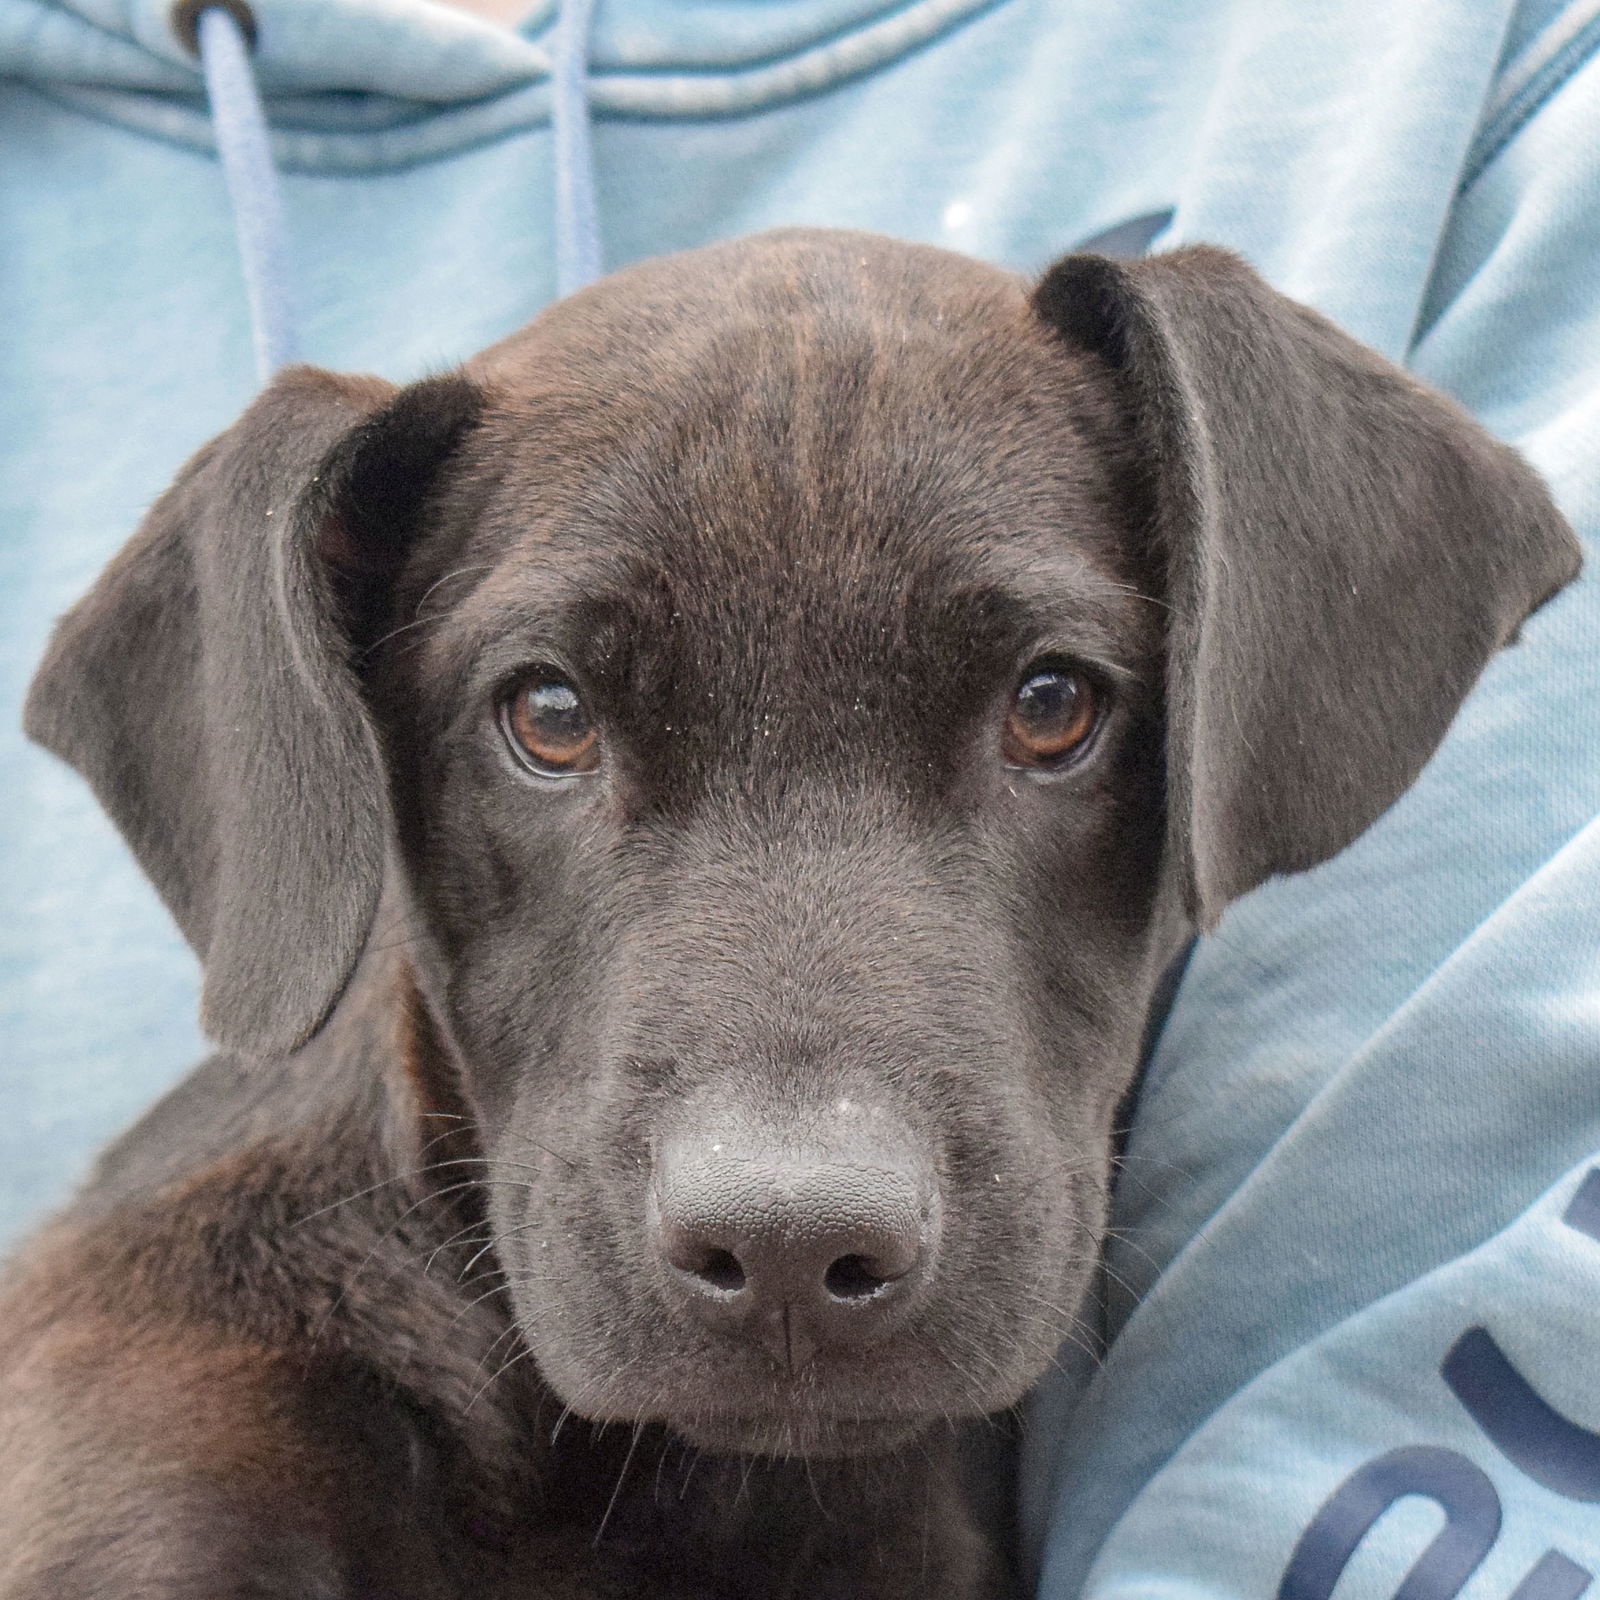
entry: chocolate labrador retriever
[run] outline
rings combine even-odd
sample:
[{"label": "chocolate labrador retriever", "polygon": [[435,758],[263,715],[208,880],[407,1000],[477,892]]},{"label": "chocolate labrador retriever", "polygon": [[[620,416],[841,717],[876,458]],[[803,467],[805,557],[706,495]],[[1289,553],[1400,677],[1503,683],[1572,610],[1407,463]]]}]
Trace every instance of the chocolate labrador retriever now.
[{"label": "chocolate labrador retriever", "polygon": [[1360,834],[1415,778],[1487,659],[1576,568],[1576,544],[1531,470],[1454,407],[1208,247],[1132,263],[1068,257],[1035,286],[956,255],[864,235],[794,230],[640,265],[572,298],[456,372],[406,387],[297,367],[195,458],[56,636],[28,703],[29,730],[88,777],[204,961],[204,1022],[220,1050],[108,1152],[82,1196],[19,1255],[0,1304],[0,1595],[6,1600],[991,1596],[1007,1582],[962,1489],[954,1424],[1009,1408],[1075,1328],[1105,1219],[1113,1130],[1154,984],[1187,935],[1265,877],[1319,863]]}]

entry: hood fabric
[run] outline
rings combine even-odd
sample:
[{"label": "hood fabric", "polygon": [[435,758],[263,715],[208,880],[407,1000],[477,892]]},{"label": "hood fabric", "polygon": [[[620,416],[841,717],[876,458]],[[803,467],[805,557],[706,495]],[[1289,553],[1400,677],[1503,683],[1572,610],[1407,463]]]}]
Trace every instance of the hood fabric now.
[{"label": "hood fabric", "polygon": [[[269,124],[251,57],[255,48],[253,15],[241,16],[223,5],[208,5],[192,17],[192,36],[204,79],[218,157],[228,186],[250,314],[257,375],[263,380],[296,357],[298,346],[288,248]],[[555,194],[556,289],[559,296],[574,292],[599,276],[600,260],[588,119],[586,58],[592,0],[562,0],[551,75]],[[191,28],[187,19],[178,23],[187,40]]]},{"label": "hood fabric", "polygon": [[[1600,1531],[1503,1450],[1456,1397],[1445,1356],[1474,1327],[1488,1327],[1572,1427],[1599,1438],[1589,1326],[1600,1295],[1600,1234],[1569,1221],[1600,1152],[1600,578],[1600,296],[1600,0],[616,0],[540,6],[513,32],[430,0],[253,0],[255,49],[211,60],[212,95],[164,0],[0,0],[0,794],[0,1235],[32,1221],[107,1138],[198,1058],[194,962],[81,782],[20,738],[19,703],[52,619],[82,592],[187,455],[233,419],[257,383],[252,351],[409,380],[466,358],[605,265],[780,224],[859,226],[944,245],[1029,273],[1091,238],[1127,249],[1206,238],[1241,251],[1274,283],[1448,391],[1535,461],[1590,549],[1590,574],[1541,611],[1487,674],[1417,786],[1358,843],[1327,866],[1249,895],[1195,951],[1147,1075],[1116,1200],[1103,1359],[1063,1358],[1035,1401],[1023,1475],[1025,1522],[1047,1600],[1262,1595],[1308,1568],[1295,1549],[1354,1549],[1377,1493],[1428,1498],[1393,1462],[1396,1451],[1452,1451],[1485,1477],[1503,1509],[1470,1595],[1572,1600],[1600,1564]],[[1402,1516],[1379,1525],[1359,1593],[1392,1594],[1428,1539]]]},{"label": "hood fabric", "polygon": [[[253,65],[275,128],[278,164],[303,171],[380,170],[447,155],[477,143],[545,125],[550,118],[557,7],[547,0],[513,33],[436,0],[265,0],[252,8],[258,23]],[[815,93],[893,61],[993,5],[996,0],[922,0],[898,5],[869,0],[819,0],[787,5],[651,2],[637,7],[602,9],[587,50],[596,110],[631,116],[696,119],[749,112]],[[198,65],[173,23],[171,0],[4,0],[0,5],[0,72],[46,88],[71,105],[142,131],[206,150],[215,148],[203,107]]]}]

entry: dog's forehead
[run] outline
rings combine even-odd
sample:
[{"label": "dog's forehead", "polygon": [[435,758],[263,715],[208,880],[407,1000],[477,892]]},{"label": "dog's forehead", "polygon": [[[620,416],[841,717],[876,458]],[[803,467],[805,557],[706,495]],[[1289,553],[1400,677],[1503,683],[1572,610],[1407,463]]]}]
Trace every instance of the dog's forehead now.
[{"label": "dog's forehead", "polygon": [[749,640],[859,639],[926,637],[935,616],[955,630],[999,596],[1079,618],[1107,649],[1143,619],[1131,600],[1126,498],[1108,444],[1118,433],[1112,380],[1088,358],[1063,348],[1033,315],[1020,279],[946,252],[850,235],[800,233],[773,236],[637,268],[573,299],[481,359],[475,373],[493,398],[472,450],[480,494],[460,565],[480,575],[436,641],[459,658],[483,642],[581,612],[584,628],[609,611],[643,638],[664,618],[676,636],[701,635],[701,655]]}]

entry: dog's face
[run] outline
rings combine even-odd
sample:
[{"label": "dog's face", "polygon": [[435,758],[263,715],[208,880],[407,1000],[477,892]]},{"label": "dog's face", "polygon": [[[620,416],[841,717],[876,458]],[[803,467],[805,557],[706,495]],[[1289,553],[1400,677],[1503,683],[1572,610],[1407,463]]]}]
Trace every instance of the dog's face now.
[{"label": "dog's face", "polygon": [[972,265],[908,284],[894,255],[824,254],[806,275],[737,263],[665,308],[641,285],[631,309],[662,330],[642,386],[638,334],[607,350],[582,300],[479,364],[485,391],[510,393],[454,454],[384,627],[426,618],[385,655],[376,697],[395,742],[409,872],[443,958],[445,1007],[500,1176],[491,1201],[503,1261],[542,1368],[588,1415],[666,1417],[706,1442],[810,1448],[1010,1402],[1067,1333],[1101,1227],[1112,1110],[1130,1075],[1144,1004],[1161,837],[1161,620],[1141,547],[1113,381],[1097,360],[1061,349],[1016,283]]},{"label": "dog's face", "polygon": [[[500,1262],[527,1342],[554,1389],[586,1416],[664,1421],[710,1447],[828,1451],[880,1448],[933,1420],[1012,1403],[1070,1333],[1103,1228],[1112,1128],[1155,979],[1181,931],[1266,875],[1319,861],[1359,832],[1416,774],[1487,655],[1573,569],[1572,541],[1527,470],[1446,405],[1212,252],[1129,268],[1077,257],[1036,290],[960,257],[853,235],[790,234],[646,265],[565,303],[455,376],[395,394],[369,381],[291,374],[193,468],[60,637],[31,709],[35,730],[90,773],[208,962],[208,1023],[243,1048],[284,1048],[321,1022],[363,945],[386,856],[416,911],[423,985],[474,1112]],[[144,697],[208,759],[184,798],[176,768],[110,748],[94,714],[136,628],[185,606],[186,634],[145,649]]]}]

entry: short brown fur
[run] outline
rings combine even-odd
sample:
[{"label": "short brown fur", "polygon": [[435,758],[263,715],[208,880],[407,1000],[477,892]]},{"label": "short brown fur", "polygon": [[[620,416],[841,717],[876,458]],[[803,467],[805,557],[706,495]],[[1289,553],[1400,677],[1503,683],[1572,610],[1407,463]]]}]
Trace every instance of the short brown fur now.
[{"label": "short brown fur", "polygon": [[[957,1435],[1012,1405],[1083,1321],[1111,1183],[1114,1125],[1158,978],[1192,929],[1267,876],[1321,860],[1356,837],[1416,777],[1483,663],[1576,568],[1575,543],[1531,471],[1454,407],[1265,286],[1237,259],[1202,247],[1135,264],[1069,257],[1037,288],[958,256],[863,235],[794,231],[635,267],[570,300],[456,373],[405,388],[295,368],[189,464],[94,590],[61,624],[28,703],[29,731],[88,776],[205,963],[204,1020],[222,1048],[107,1152],[75,1204],[23,1248],[0,1287],[0,1600],[773,1600],[982,1600],[1014,1581],[964,1473]],[[495,708],[536,670],[577,684],[601,734],[600,770],[570,781],[519,768]],[[1051,772],[1006,765],[999,735],[1018,685],[1045,668],[1092,680],[1106,708],[1081,756]],[[827,1295],[794,1265],[820,1236]],[[683,1253],[703,1237],[721,1252],[716,1280]],[[885,1237],[907,1264],[875,1270]]]}]

